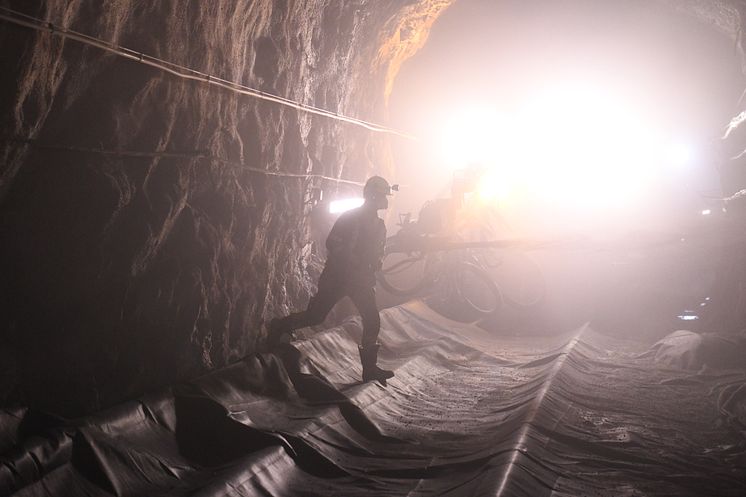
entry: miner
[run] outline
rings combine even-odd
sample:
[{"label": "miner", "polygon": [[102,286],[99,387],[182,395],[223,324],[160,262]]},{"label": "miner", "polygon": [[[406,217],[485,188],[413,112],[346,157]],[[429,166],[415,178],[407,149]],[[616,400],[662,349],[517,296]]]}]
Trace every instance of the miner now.
[{"label": "miner", "polygon": [[375,296],[375,272],[381,269],[387,230],[383,221],[376,212],[388,208],[388,196],[392,195],[392,186],[381,176],[373,176],[366,183],[363,190],[364,202],[360,207],[344,212],[336,222],[326,240],[327,260],[319,280],[317,293],[311,298],[306,310],[270,322],[267,342],[270,349],[276,348],[283,336],[297,329],[322,323],[327,315],[337,302],[346,296],[350,297],[362,319],[363,330],[362,343],[359,347],[363,381],[377,380],[384,384],[394,373],[376,366],[379,346],[377,339],[380,328],[380,318]]}]

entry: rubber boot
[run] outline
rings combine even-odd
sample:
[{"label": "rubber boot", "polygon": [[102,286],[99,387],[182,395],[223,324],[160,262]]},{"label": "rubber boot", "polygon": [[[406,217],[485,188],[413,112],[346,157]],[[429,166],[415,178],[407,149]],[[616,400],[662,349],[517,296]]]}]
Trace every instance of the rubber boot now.
[{"label": "rubber boot", "polygon": [[376,380],[380,382],[382,385],[386,386],[386,380],[391,378],[395,375],[392,371],[379,368],[377,365],[377,359],[378,351],[380,346],[376,343],[375,345],[365,347],[359,346],[359,351],[363,372],[362,374],[364,383],[365,382]]}]

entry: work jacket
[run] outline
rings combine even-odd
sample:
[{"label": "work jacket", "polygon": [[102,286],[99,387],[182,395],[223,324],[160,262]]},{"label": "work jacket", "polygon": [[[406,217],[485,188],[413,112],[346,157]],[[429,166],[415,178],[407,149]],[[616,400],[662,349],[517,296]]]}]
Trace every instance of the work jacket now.
[{"label": "work jacket", "polygon": [[386,238],[386,229],[383,220],[377,216],[376,211],[363,206],[345,212],[338,218],[326,240],[327,256],[325,271],[341,284],[346,284],[358,286],[375,286],[375,272],[380,269],[383,257]]}]

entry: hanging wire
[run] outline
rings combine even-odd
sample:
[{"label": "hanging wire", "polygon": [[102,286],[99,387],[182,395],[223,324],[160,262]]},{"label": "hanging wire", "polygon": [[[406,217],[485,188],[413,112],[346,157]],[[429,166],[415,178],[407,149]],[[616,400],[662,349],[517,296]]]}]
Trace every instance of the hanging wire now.
[{"label": "hanging wire", "polygon": [[371,122],[347,116],[269,93],[235,82],[221,78],[120,46],[82,33],[58,26],[53,23],[4,7],[0,7],[0,19],[18,25],[70,39],[95,47],[120,56],[164,71],[181,78],[203,82],[241,94],[291,107],[301,111],[360,126],[371,131],[395,135],[408,139],[417,140],[413,135],[388,127]]},{"label": "hanging wire", "polygon": [[99,148],[48,145],[39,143],[32,139],[11,138],[0,136],[0,141],[18,142],[26,144],[36,149],[43,150],[96,154],[120,157],[147,158],[182,158],[213,161],[222,164],[239,168],[243,171],[247,171],[275,177],[279,177],[322,180],[358,186],[363,186],[364,182],[342,179],[318,174],[300,173],[290,173],[278,171],[273,171],[246,165],[245,163],[224,159],[201,150],[176,152],[170,151],[149,151],[115,150]]},{"label": "hanging wire", "polygon": [[746,189],[743,189],[739,191],[728,197],[722,198],[723,201],[727,203],[730,202],[734,201],[745,196],[746,196]]}]

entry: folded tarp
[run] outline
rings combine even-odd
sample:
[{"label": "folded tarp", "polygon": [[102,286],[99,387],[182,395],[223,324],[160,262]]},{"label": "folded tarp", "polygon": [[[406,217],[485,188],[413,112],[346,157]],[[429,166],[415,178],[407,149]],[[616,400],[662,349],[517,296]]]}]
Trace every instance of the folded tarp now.
[{"label": "folded tarp", "polygon": [[694,378],[690,372],[657,368],[653,358],[639,354],[645,346],[600,336],[586,326],[569,333],[550,329],[545,336],[493,336],[477,327],[449,321],[417,302],[383,311],[379,363],[397,374],[385,387],[377,383],[361,383],[357,345],[361,333],[358,319],[283,347],[276,353],[253,356],[204,377],[70,423],[20,409],[0,412],[0,495],[29,496],[334,496],[560,496],[599,495],[746,496],[746,466],[739,437],[721,420],[714,388],[722,377],[713,374]]}]

